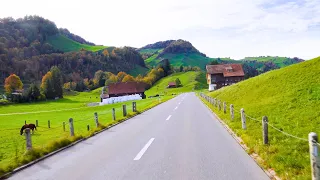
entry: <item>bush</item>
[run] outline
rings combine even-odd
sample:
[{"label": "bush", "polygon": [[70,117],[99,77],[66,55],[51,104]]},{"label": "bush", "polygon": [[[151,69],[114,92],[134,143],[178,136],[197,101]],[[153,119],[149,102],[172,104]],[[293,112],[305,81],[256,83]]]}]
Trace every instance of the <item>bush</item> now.
[{"label": "bush", "polygon": [[0,105],[7,105],[12,103],[10,102],[9,101],[4,99],[0,99]]}]

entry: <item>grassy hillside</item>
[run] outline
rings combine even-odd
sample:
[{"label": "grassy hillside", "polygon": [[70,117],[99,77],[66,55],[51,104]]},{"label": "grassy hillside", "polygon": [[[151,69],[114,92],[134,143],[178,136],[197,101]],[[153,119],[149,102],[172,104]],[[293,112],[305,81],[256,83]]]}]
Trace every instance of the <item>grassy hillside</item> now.
[{"label": "grassy hillside", "polygon": [[273,56],[261,56],[259,57],[246,57],[243,59],[241,60],[245,61],[249,60],[250,61],[269,62],[267,61],[272,62],[276,65],[281,68],[298,62],[300,61],[301,62],[302,60],[297,58],[293,58]]},{"label": "grassy hillside", "polygon": [[139,74],[143,76],[149,71],[149,69],[138,65],[136,65],[135,68],[128,72],[128,74],[129,74],[135,77],[139,75]]},{"label": "grassy hillside", "polygon": [[[209,93],[210,96],[214,97],[227,102],[228,106],[233,103],[235,107],[235,120],[231,121],[228,113],[224,114],[218,111],[215,107],[214,110],[244,141],[250,148],[250,153],[255,152],[259,154],[264,161],[262,165],[267,168],[274,168],[279,175],[284,179],[310,179],[310,166],[308,142],[296,139],[285,135],[275,130],[269,126],[269,137],[270,145],[262,145],[261,116],[268,116],[270,124],[283,131],[304,139],[308,139],[308,133],[313,132],[320,133],[320,113],[319,109],[320,105],[320,81],[319,77],[320,67],[320,57],[315,59],[286,67],[282,69],[271,71],[261,75],[231,86]],[[242,130],[241,126],[239,108],[244,108],[247,115],[256,118],[257,122],[247,117],[247,130]]]},{"label": "grassy hillside", "polygon": [[[69,136],[69,131],[68,118],[74,118],[75,136],[87,136],[93,133],[95,129],[96,131],[93,113],[97,112],[99,116],[99,123],[105,126],[116,122],[112,120],[112,108],[116,108],[116,117],[118,121],[124,118],[122,114],[122,105],[126,104],[128,109],[128,113],[133,114],[131,110],[132,102],[126,102],[101,106],[89,107],[88,108],[87,103],[96,102],[100,101],[99,96],[101,88],[100,88],[90,92],[84,92],[78,93],[72,96],[67,96],[63,99],[58,100],[28,104],[17,104],[4,106],[0,106],[0,130],[1,134],[0,139],[0,176],[18,166],[26,163],[35,158],[36,155],[31,156],[25,155],[25,137],[20,135],[20,129],[24,123],[25,119],[29,123],[34,123],[37,119],[39,122],[39,126],[32,136],[33,147],[43,155],[44,152],[48,153],[64,143]],[[141,111],[154,106],[159,103],[157,99],[145,99],[136,101],[137,103],[137,110]],[[174,96],[166,96],[162,98],[162,102],[163,102],[173,97]],[[63,122],[66,122],[66,130],[64,133],[62,125]],[[49,119],[52,127],[49,129],[47,124]],[[87,125],[90,125],[91,131],[87,131]]]},{"label": "grassy hillside", "polygon": [[[153,87],[144,93],[148,96],[159,94],[166,94],[164,93],[170,94],[175,93],[190,92],[194,90],[198,90],[203,87],[204,87],[206,82],[203,82],[203,75],[205,78],[205,74],[200,72],[195,72],[192,71],[188,72],[184,72],[173,74],[167,77],[163,78],[153,85]],[[178,88],[166,88],[169,82],[173,82],[178,78],[179,78],[183,86]]]},{"label": "grassy hillside", "polygon": [[94,52],[107,48],[106,46],[93,46],[85,44],[81,44],[68,38],[64,36],[59,34],[60,35],[49,36],[47,40],[48,43],[55,47],[55,48],[65,52],[76,51],[83,49]]}]

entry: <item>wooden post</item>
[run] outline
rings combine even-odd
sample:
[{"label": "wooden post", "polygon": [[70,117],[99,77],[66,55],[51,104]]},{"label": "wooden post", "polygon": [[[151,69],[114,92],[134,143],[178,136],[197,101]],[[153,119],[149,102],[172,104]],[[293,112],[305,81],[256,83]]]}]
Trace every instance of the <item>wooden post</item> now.
[{"label": "wooden post", "polygon": [[87,126],[87,130],[89,131],[90,130],[90,126],[88,124]]},{"label": "wooden post", "polygon": [[132,102],[132,111],[135,112],[136,112],[136,102]]},{"label": "wooden post", "polygon": [[226,115],[226,102],[223,102],[223,110]]},{"label": "wooden post", "polygon": [[26,125],[26,121],[25,119],[25,123]]},{"label": "wooden post", "polygon": [[309,141],[309,146],[310,158],[311,166],[312,180],[319,180],[320,178],[319,172],[320,172],[319,168],[320,166],[318,163],[317,158],[318,160],[318,147],[317,143],[318,141],[318,137],[316,133],[312,132],[310,132],[308,137]]},{"label": "wooden post", "polygon": [[234,120],[234,108],[233,104],[230,104],[230,112],[231,120]]},{"label": "wooden post", "polygon": [[123,116],[126,117],[127,116],[126,105],[123,105]]},{"label": "wooden post", "polygon": [[65,122],[63,122],[63,130],[65,133]]},{"label": "wooden post", "polygon": [[27,128],[25,129],[26,143],[26,148],[27,150],[31,150],[32,148],[31,133],[29,128]]},{"label": "wooden post", "polygon": [[70,132],[70,136],[74,136],[74,129],[73,124],[73,120],[71,117],[69,120]]},{"label": "wooden post", "polygon": [[241,113],[242,127],[244,129],[246,129],[246,120],[244,108],[241,108],[240,113]]},{"label": "wooden post", "polygon": [[36,127],[38,127],[38,120],[36,120]]},{"label": "wooden post", "polygon": [[96,127],[99,127],[98,114],[96,111],[94,114],[94,116]]},{"label": "wooden post", "polygon": [[217,106],[218,104],[217,100],[218,99],[214,98],[215,101],[214,106]]},{"label": "wooden post", "polygon": [[221,102],[222,101],[218,100],[218,106],[219,112],[221,109]]},{"label": "wooden post", "polygon": [[116,120],[115,112],[115,108],[112,108],[112,114],[113,120]]},{"label": "wooden post", "polygon": [[48,128],[50,128],[50,120],[48,120]]},{"label": "wooden post", "polygon": [[263,116],[262,120],[263,134],[263,142],[265,145],[268,144],[268,118],[267,116]]}]

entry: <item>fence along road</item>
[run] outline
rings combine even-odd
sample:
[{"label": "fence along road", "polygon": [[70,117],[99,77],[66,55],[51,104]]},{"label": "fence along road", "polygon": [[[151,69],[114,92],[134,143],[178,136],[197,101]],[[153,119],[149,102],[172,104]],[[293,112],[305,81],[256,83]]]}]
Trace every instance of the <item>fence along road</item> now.
[{"label": "fence along road", "polygon": [[[270,179],[263,171],[228,133],[199,99],[192,93],[188,93],[179,96],[123,123],[57,154],[36,164],[13,175],[10,179],[93,179],[97,180],[114,179],[146,180],[153,179],[215,179],[231,180],[235,179],[258,180]],[[169,120],[166,119],[170,116]]]}]

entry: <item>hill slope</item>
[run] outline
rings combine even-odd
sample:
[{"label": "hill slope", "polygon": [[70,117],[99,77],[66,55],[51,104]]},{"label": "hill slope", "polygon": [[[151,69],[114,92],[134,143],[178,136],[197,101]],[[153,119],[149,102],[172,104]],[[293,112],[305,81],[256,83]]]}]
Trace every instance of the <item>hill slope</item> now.
[{"label": "hill slope", "polygon": [[[210,95],[235,106],[236,121],[230,121],[229,115],[217,112],[237,134],[241,136],[250,149],[250,152],[256,152],[266,161],[262,164],[266,167],[272,167],[285,179],[310,179],[310,166],[308,150],[308,142],[289,137],[269,127],[269,135],[270,145],[266,146],[262,145],[261,127],[261,116],[268,116],[269,123],[282,130],[289,133],[302,138],[307,139],[310,132],[320,133],[320,129],[318,125],[320,124],[320,81],[319,77],[320,67],[320,57],[315,59],[287,67],[277,70],[271,71],[261,75],[231,86],[209,93]],[[257,118],[258,122],[252,120],[247,117],[247,130],[242,130],[241,127],[239,112],[239,108],[244,108],[247,114],[252,117]]]},{"label": "hill slope", "polygon": [[[204,76],[206,75],[201,72],[200,72],[188,71],[190,72],[186,72],[176,73],[161,79],[156,83],[150,89],[146,91],[146,96],[150,96],[158,94],[162,94],[166,93],[169,95],[173,93],[190,92],[194,90],[198,90],[203,88],[204,86],[207,87],[206,82],[207,81],[201,77],[206,77]],[[165,88],[167,87],[169,82],[174,82],[178,77],[183,86],[178,88]]]},{"label": "hill slope", "polygon": [[203,69],[205,69],[205,65],[209,63],[211,61],[210,58],[207,58],[206,55],[200,52],[194,47],[192,45],[190,42],[179,39],[180,40],[172,40],[156,42],[157,43],[146,45],[148,46],[143,47],[138,50],[145,60],[147,66],[151,67],[155,66],[164,59],[169,59],[171,65],[176,66],[197,66]]},{"label": "hill slope", "polygon": [[64,52],[76,51],[80,51],[82,49],[89,51],[95,52],[107,48],[106,46],[99,46],[83,44],[80,43],[72,40],[63,35],[59,34],[51,36],[48,37],[46,42],[50,44],[56,49],[60,50]]}]

